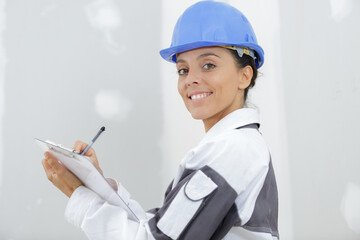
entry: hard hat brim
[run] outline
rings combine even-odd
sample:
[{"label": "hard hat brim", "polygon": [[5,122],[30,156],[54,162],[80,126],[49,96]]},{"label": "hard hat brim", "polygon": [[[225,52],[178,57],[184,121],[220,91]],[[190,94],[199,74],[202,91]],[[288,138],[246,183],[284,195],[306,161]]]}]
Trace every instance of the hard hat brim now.
[{"label": "hard hat brim", "polygon": [[199,48],[206,47],[216,46],[227,45],[236,46],[247,47],[252,49],[256,52],[256,56],[257,58],[255,61],[257,68],[259,68],[263,65],[264,61],[264,51],[259,45],[250,43],[249,42],[232,44],[227,43],[223,42],[214,42],[200,41],[198,42],[185,44],[167,48],[166,49],[162,49],[160,52],[161,57],[165,60],[174,63],[176,63],[176,54],[180,53]]}]

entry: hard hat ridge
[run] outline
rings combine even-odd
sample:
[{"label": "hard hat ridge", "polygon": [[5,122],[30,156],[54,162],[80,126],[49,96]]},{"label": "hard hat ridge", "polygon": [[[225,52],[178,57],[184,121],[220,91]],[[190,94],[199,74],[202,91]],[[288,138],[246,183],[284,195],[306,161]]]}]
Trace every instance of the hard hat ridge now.
[{"label": "hard hat ridge", "polygon": [[256,56],[255,62],[258,68],[262,66],[264,59],[264,54],[263,49],[259,46],[254,32],[247,18],[237,9],[228,4],[221,2],[206,0],[194,4],[185,10],[184,12],[179,18],[175,26],[170,47],[160,51],[160,55],[166,60],[172,62],[176,62],[176,54],[201,47],[226,45],[243,47],[254,51]]}]

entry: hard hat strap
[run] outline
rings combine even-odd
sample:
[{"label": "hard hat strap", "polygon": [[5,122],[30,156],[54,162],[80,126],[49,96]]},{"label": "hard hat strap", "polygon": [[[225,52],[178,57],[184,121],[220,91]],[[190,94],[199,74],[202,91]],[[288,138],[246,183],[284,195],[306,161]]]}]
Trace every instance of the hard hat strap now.
[{"label": "hard hat strap", "polygon": [[255,60],[256,58],[254,50],[246,48],[238,47],[236,47],[236,51],[237,51],[240,57],[242,57],[243,54],[249,55],[251,57]]},{"label": "hard hat strap", "polygon": [[236,46],[222,45],[221,47],[227,48],[232,50],[236,50],[239,56],[242,57],[244,53],[245,54],[248,55],[254,59],[254,60],[256,59],[255,52],[253,49],[245,48],[246,47]]}]

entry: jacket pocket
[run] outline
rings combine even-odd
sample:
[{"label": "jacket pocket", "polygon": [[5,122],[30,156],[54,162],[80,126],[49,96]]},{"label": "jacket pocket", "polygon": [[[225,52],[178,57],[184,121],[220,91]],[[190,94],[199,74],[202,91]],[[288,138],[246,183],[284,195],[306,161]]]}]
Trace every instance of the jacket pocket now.
[{"label": "jacket pocket", "polygon": [[165,213],[160,219],[157,224],[157,226],[162,232],[168,236],[173,239],[177,239],[191,221],[196,215],[202,204],[205,198],[213,192],[218,186],[207,176],[199,169],[191,178],[188,182],[183,185],[169,206]]}]

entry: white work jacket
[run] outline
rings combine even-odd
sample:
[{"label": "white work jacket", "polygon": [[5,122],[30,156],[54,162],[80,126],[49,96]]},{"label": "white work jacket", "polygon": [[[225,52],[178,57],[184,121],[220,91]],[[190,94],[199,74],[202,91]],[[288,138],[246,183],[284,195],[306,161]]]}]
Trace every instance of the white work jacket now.
[{"label": "white work jacket", "polygon": [[81,227],[89,239],[96,240],[146,240],[150,239],[163,240],[177,239],[196,240],[215,240],[219,239],[232,240],[274,240],[279,238],[277,227],[278,207],[278,200],[276,182],[269,152],[262,136],[258,130],[259,123],[257,111],[249,108],[242,108],[231,113],[222,119],[209,130],[198,146],[190,150],[181,161],[177,174],[166,192],[164,202],[162,207],[145,212],[137,202],[131,199],[126,189],[119,184],[118,191],[120,195],[140,218],[140,222],[130,220],[125,210],[120,207],[111,205],[89,189],[83,186],[76,189],[69,201],[65,213],[67,220],[76,226]]}]

